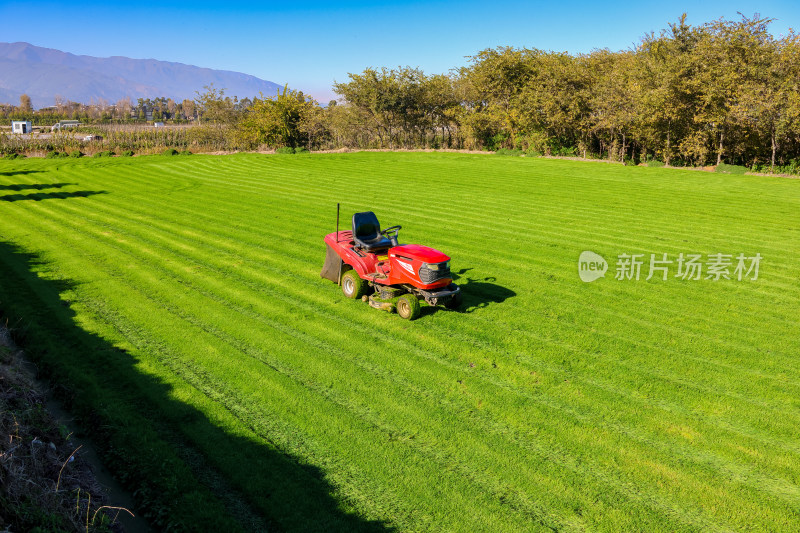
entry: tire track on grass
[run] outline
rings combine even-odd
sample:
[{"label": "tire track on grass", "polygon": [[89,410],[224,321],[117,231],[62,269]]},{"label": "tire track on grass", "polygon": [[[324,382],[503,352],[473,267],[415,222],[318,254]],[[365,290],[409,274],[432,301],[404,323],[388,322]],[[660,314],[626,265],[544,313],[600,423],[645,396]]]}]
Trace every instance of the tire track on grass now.
[{"label": "tire track on grass", "polygon": [[[226,405],[228,410],[242,422],[252,427],[252,416],[243,417],[241,413],[253,414],[245,407],[246,402],[240,401],[240,410],[237,414],[236,405],[231,405],[231,401],[240,400],[239,396],[229,389],[220,389],[219,383],[210,380],[209,376],[204,371],[194,368],[185,360],[179,357],[164,344],[153,345],[149,344],[149,348],[158,350],[163,354],[170,352],[173,362],[179,361],[181,366],[177,367],[168,361],[164,361],[172,367],[174,372],[196,388],[205,392],[213,401]],[[259,357],[260,363],[266,364],[276,371],[307,387],[311,386],[289,368],[281,368],[274,365],[275,361],[268,362]],[[138,287],[139,294],[143,297],[148,299],[157,307],[165,307],[164,302],[141,291],[141,287]],[[115,276],[117,283],[130,283],[121,275]],[[179,317],[188,322],[193,322],[190,316],[184,313]],[[290,326],[284,326],[281,330],[285,333],[294,331]],[[131,284],[127,286],[131,291],[137,292],[136,285]],[[317,387],[309,387],[324,394],[325,390]],[[169,311],[175,313],[177,309],[173,308]],[[345,407],[340,401],[340,406]],[[147,331],[152,333],[152,329]],[[128,333],[127,338],[131,338]]]},{"label": "tire track on grass", "polygon": [[[618,209],[613,209],[609,211],[604,211],[594,208],[592,214],[587,217],[586,223],[597,221],[599,215],[605,220],[616,216],[620,213]],[[270,189],[271,193],[279,189],[293,196],[296,191],[292,187],[288,186],[283,187],[272,182]],[[465,202],[458,208],[451,211],[450,214],[458,214],[462,213],[464,207],[471,207],[475,204],[471,202]],[[253,183],[256,178],[245,178],[237,177],[232,179],[234,183]],[[458,201],[451,199],[447,206],[442,206],[441,209],[447,211],[450,205],[454,205]],[[231,179],[226,181],[209,178],[211,182],[230,184]],[[651,233],[657,229],[662,229],[661,226],[652,226],[647,233]],[[507,206],[509,198],[504,198],[500,205]],[[775,223],[774,227],[780,229],[784,229],[784,226]],[[631,222],[627,217],[621,217],[622,222]],[[752,221],[763,223],[763,217]],[[741,210],[737,216],[737,220],[741,220]],[[515,226],[519,226],[520,220],[516,220]],[[763,247],[763,240],[759,240],[759,244]],[[776,249],[783,252],[783,246]],[[719,202],[716,202],[713,206],[718,207]],[[544,202],[545,205],[550,205],[550,202]],[[263,191],[263,189],[256,187],[257,190]],[[726,235],[727,239],[731,236]],[[652,201],[652,198],[646,198]],[[629,181],[626,185],[630,185]]]},{"label": "tire track on grass", "polygon": [[[616,313],[614,316],[625,321],[635,320],[632,315]],[[735,348],[740,351],[743,347],[747,348],[750,346],[744,346],[741,344],[733,344],[728,342],[726,346]],[[653,326],[654,322],[650,321],[646,321],[639,320],[638,323],[648,328]],[[671,326],[667,326],[667,331],[674,333],[686,331],[683,329],[678,329]],[[705,359],[698,358],[694,358],[695,361],[704,364],[714,364]],[[752,374],[752,370],[748,367],[739,367],[737,370],[741,372],[747,372]],[[279,253],[281,252],[285,252],[285,247],[281,249],[274,249],[272,250]],[[711,340],[711,336],[704,335],[701,337],[707,340]],[[578,297],[578,293],[571,293],[571,296]],[[270,234],[277,238],[279,237],[275,234]],[[777,377],[775,376],[769,375],[766,377]],[[695,332],[693,332],[694,335],[699,335]],[[237,240],[246,240],[240,238]],[[208,234],[213,232],[207,231]],[[221,235],[218,232],[217,235]],[[621,300],[622,296],[619,297]]]},{"label": "tire track on grass", "polygon": [[[207,183],[215,183],[229,187],[233,184],[237,183],[252,183],[256,179],[244,179],[240,178],[226,179],[216,179],[205,176],[199,175],[194,179],[203,180]],[[293,198],[297,198],[297,189],[293,186],[287,186],[283,187],[274,183],[270,184],[269,192],[273,193],[277,190],[281,190]],[[263,193],[266,192],[263,186],[254,185],[250,186],[246,186],[255,191]],[[592,214],[589,220],[593,221],[597,220],[597,214]],[[456,215],[464,211],[461,208],[452,212]],[[309,192],[305,191],[303,196],[306,198],[310,196]],[[519,226],[522,219],[515,222],[515,226]],[[615,210],[611,212],[603,214],[604,217],[608,214],[618,212]],[[763,240],[759,240],[759,244],[763,247]],[[544,226],[536,226],[541,231]],[[256,183],[263,184],[262,179]],[[473,206],[473,202],[465,205]],[[621,235],[629,235],[627,231]],[[783,247],[780,248],[782,252]]]},{"label": "tire track on grass", "polygon": [[[737,345],[736,348],[738,349],[740,349],[744,346],[740,345]],[[710,337],[706,335],[705,337],[707,338],[711,338]],[[561,265],[557,265],[555,266],[559,266]],[[548,265],[549,267],[549,264]]]}]

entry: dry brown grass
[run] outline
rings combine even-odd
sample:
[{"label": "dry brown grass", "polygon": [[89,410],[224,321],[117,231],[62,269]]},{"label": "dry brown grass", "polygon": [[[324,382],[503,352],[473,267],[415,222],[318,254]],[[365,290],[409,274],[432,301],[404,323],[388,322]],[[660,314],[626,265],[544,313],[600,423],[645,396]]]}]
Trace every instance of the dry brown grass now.
[{"label": "dry brown grass", "polygon": [[105,500],[103,488],[97,482],[88,463],[83,459],[78,446],[71,442],[70,435],[54,419],[47,410],[45,393],[38,389],[27,368],[23,353],[14,345],[6,328],[0,328],[0,531],[29,531],[38,527],[46,531],[122,531],[114,518],[121,509],[104,506]]}]

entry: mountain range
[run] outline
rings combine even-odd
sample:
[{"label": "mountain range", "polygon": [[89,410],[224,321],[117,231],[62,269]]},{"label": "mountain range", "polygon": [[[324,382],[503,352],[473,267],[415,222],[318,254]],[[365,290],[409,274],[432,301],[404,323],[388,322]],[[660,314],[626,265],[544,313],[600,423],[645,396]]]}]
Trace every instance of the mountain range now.
[{"label": "mountain range", "polygon": [[261,94],[272,96],[283,87],[276,83],[238,72],[218,70],[152,59],[135,59],[119,56],[105,58],[74,54],[21,42],[0,44],[0,102],[18,105],[21,94],[30,96],[34,107],[39,108],[53,105],[57,94],[65,100],[83,103],[105,99],[109,104],[128,96],[134,102],[139,98],[169,97],[179,101],[186,98],[193,99],[198,91],[203,92],[203,87],[213,83],[216,89],[225,89],[226,96],[251,97]]}]

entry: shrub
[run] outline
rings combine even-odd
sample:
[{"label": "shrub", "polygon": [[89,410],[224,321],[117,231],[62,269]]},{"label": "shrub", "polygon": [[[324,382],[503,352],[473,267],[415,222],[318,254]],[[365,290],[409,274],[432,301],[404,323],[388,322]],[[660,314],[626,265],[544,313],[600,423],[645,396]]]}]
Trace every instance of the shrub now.
[{"label": "shrub", "polygon": [[294,153],[298,154],[303,153],[309,153],[309,151],[307,148],[303,147],[297,147],[296,149],[295,147]]},{"label": "shrub", "polygon": [[518,148],[524,150],[529,157],[538,157],[538,155],[531,155],[536,152],[540,155],[546,152],[551,143],[551,140],[546,133],[539,131],[533,131],[525,134],[517,135],[514,148]]},{"label": "shrub", "polygon": [[569,146],[567,147],[562,146],[558,147],[551,148],[551,154],[555,156],[561,156],[572,157],[576,155],[577,151],[576,147]]},{"label": "shrub", "polygon": [[79,158],[84,156],[84,154],[79,150],[73,150],[69,155],[70,157],[75,158]]},{"label": "shrub", "polygon": [[501,148],[494,152],[498,155],[505,156],[521,156],[523,153],[523,151],[519,149],[511,149]]},{"label": "shrub", "polygon": [[180,155],[192,155],[192,152],[188,150],[184,150],[180,152]]},{"label": "shrub", "polygon": [[540,157],[544,154],[543,153],[537,150],[533,149],[530,149],[524,152],[527,157]]},{"label": "shrub", "polygon": [[131,157],[134,155],[134,151],[132,150],[129,150],[122,152],[121,156],[126,157]]},{"label": "shrub", "polygon": [[734,174],[744,174],[748,171],[747,167],[737,165],[733,165],[721,163],[717,165],[715,171],[719,173]]},{"label": "shrub", "polygon": [[21,159],[27,157],[23,154],[13,152],[8,154],[5,157],[5,159]]},{"label": "shrub", "polygon": [[48,159],[59,158],[60,156],[59,152],[55,151],[49,151],[45,154],[45,158]]},{"label": "shrub", "polygon": [[174,156],[179,154],[179,153],[176,149],[172,148],[167,148],[163,153],[164,156]]},{"label": "shrub", "polygon": [[113,151],[107,150],[105,151],[98,152],[93,155],[93,157],[97,158],[104,157],[112,157],[115,155]]},{"label": "shrub", "polygon": [[649,167],[664,167],[665,163],[656,159],[652,159],[647,161],[646,165]]},{"label": "shrub", "polygon": [[291,147],[281,147],[277,149],[276,148],[276,153],[279,154],[293,154],[295,153],[295,149]]},{"label": "shrub", "polygon": [[764,165],[765,172],[766,171],[772,172],[780,174],[794,174],[792,175],[800,174],[800,159],[793,159],[786,165],[777,165],[773,168],[767,165]]},{"label": "shrub", "polygon": [[487,148],[490,150],[496,150],[500,148],[508,139],[510,135],[506,132],[501,132],[493,136],[488,139]]}]

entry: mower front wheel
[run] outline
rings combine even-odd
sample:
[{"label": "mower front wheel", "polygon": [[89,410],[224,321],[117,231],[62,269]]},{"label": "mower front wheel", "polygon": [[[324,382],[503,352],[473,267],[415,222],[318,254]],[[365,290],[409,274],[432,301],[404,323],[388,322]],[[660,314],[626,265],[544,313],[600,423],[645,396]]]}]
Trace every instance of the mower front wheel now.
[{"label": "mower front wheel", "polygon": [[450,300],[445,303],[445,307],[452,310],[458,309],[461,305],[463,301],[461,292],[456,292],[450,299]]},{"label": "mower front wheel", "polygon": [[420,316],[421,311],[418,299],[412,294],[405,294],[398,298],[396,305],[396,310],[399,316],[404,319],[413,320]]},{"label": "mower front wheel", "polygon": [[349,270],[342,275],[341,283],[342,291],[347,298],[358,299],[365,295],[369,284],[359,276],[355,270]]}]

